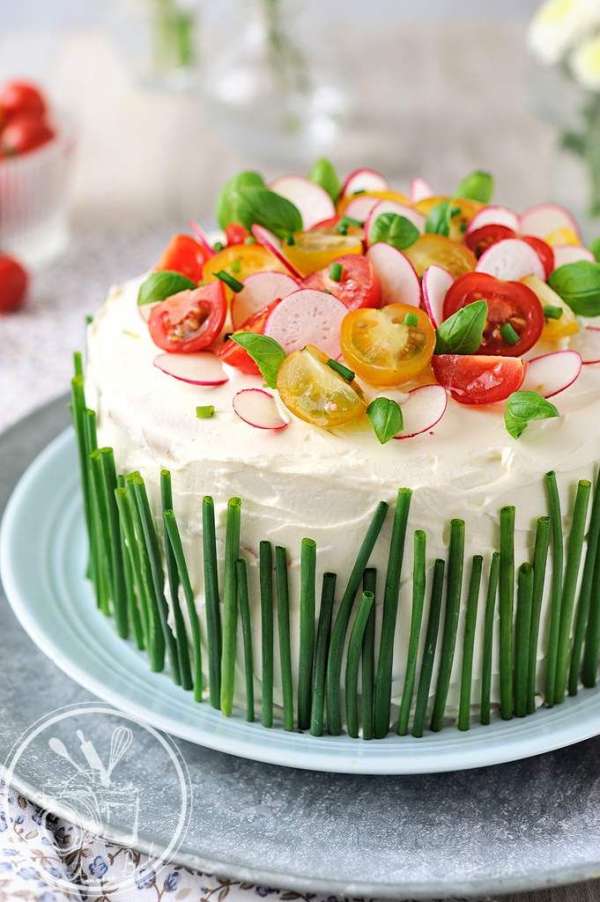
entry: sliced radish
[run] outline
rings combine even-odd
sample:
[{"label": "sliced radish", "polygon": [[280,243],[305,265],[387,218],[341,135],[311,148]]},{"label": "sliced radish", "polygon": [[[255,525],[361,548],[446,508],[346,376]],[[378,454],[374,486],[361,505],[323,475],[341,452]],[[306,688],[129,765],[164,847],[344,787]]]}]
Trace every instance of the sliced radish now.
[{"label": "sliced radish", "polygon": [[543,238],[556,230],[565,228],[573,230],[576,235],[580,236],[579,228],[573,216],[563,207],[556,204],[539,204],[528,209],[520,216],[520,231],[525,234]]},{"label": "sliced radish", "polygon": [[448,401],[448,395],[446,391],[441,385],[432,384],[419,387],[410,392],[408,398],[402,406],[404,426],[403,432],[393,437],[399,440],[411,438],[433,429],[440,421],[446,412]]},{"label": "sliced radish", "polygon": [[259,244],[271,252],[288,270],[293,277],[297,279],[303,278],[299,272],[287,258],[282,251],[279,239],[271,232],[262,226],[254,224],[251,230],[254,237]]},{"label": "sliced radish", "polygon": [[515,232],[519,232],[519,218],[516,213],[505,207],[497,205],[490,205],[479,210],[470,222],[467,231],[469,233],[490,224],[506,226]]},{"label": "sliced radish", "polygon": [[274,398],[270,393],[258,388],[251,388],[238,391],[232,399],[232,405],[235,412],[243,421],[254,427],[267,430],[280,430],[288,426],[290,421],[283,417]]},{"label": "sliced radish", "polygon": [[381,202],[378,198],[365,195],[359,195],[351,200],[347,207],[345,208],[344,215],[355,219],[363,223],[367,221],[369,215],[375,206]]},{"label": "sliced radish", "polygon": [[360,168],[349,173],[342,186],[341,195],[346,196],[354,194],[361,191],[375,191],[386,190],[388,186],[387,180],[378,171],[368,168]]},{"label": "sliced radish", "polygon": [[539,392],[547,399],[563,391],[575,382],[581,372],[582,364],[582,358],[578,352],[568,349],[544,354],[528,361],[522,389]]},{"label": "sliced radish", "polygon": [[554,269],[566,264],[583,260],[594,262],[595,258],[591,251],[584,247],[571,245],[557,245],[553,247],[554,255]]},{"label": "sliced radish", "polygon": [[426,180],[418,177],[411,181],[410,188],[410,194],[411,200],[415,203],[428,198],[434,196],[435,192]]},{"label": "sliced radish", "polygon": [[277,272],[264,271],[252,274],[245,279],[243,290],[234,295],[232,303],[232,318],[233,328],[237,329],[253,315],[276,300],[284,297],[299,287],[298,281],[290,275]]},{"label": "sliced radish", "polygon": [[418,307],[421,300],[421,291],[419,279],[411,263],[403,253],[390,245],[383,243],[376,243],[369,248],[367,255],[370,260],[380,285],[382,306],[393,303],[403,303]]},{"label": "sliced radish", "polygon": [[365,234],[368,243],[371,243],[373,230],[376,221],[379,216],[386,213],[394,213],[404,217],[414,224],[420,232],[424,232],[425,222],[425,216],[409,206],[390,200],[385,200],[378,203],[371,211],[365,226]]},{"label": "sliced radish", "polygon": [[476,266],[476,271],[487,273],[501,280],[519,280],[528,275],[535,275],[543,281],[545,280],[545,270],[539,256],[529,244],[519,239],[506,239],[496,243],[483,253]]},{"label": "sliced radish", "polygon": [[202,247],[207,256],[210,257],[215,256],[216,253],[210,241],[210,237],[202,228],[198,223],[192,220],[189,224],[194,238]]},{"label": "sliced radish", "polygon": [[423,303],[425,309],[434,326],[437,328],[442,322],[444,318],[443,313],[443,303],[448,290],[454,281],[453,278],[448,271],[436,265],[431,265],[424,273],[422,281]]},{"label": "sliced radish", "polygon": [[213,354],[206,352],[188,354],[166,353],[158,355],[153,361],[154,366],[166,374],[176,379],[190,384],[206,386],[214,386],[221,385],[228,381],[228,377],[219,359]]},{"label": "sliced radish", "polygon": [[577,351],[581,356],[583,365],[590,365],[600,363],[600,327],[594,326],[585,326],[574,336],[570,338],[571,347]]},{"label": "sliced radish", "polygon": [[305,178],[297,176],[284,176],[273,181],[269,186],[273,191],[291,201],[298,209],[302,217],[304,230],[308,230],[317,223],[335,215],[335,206],[329,194],[319,185]]},{"label": "sliced radish", "polygon": [[300,289],[290,294],[280,302],[270,315],[265,326],[265,334],[277,340],[288,353],[298,350],[309,344],[315,345],[330,357],[336,359],[340,354],[340,335],[341,323],[348,310],[344,304],[332,295],[326,292],[312,289]]}]

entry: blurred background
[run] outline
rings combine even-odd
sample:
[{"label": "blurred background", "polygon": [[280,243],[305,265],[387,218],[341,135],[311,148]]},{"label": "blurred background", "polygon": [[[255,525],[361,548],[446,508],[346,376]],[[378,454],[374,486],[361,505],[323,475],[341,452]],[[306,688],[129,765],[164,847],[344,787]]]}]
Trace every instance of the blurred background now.
[{"label": "blurred background", "polygon": [[[62,349],[76,342],[82,314],[97,307],[110,283],[150,267],[171,231],[183,229],[191,216],[210,227],[218,185],[241,167],[260,169],[266,176],[291,171],[304,174],[317,156],[328,155],[342,171],[361,165],[379,167],[400,190],[416,175],[426,178],[438,193],[450,192],[461,177],[474,168],[490,169],[496,177],[498,202],[520,209],[542,199],[563,202],[583,221],[589,239],[595,236],[600,198],[600,48],[588,46],[581,60],[573,60],[574,43],[595,40],[600,18],[600,0],[484,0],[368,0],[218,0],[52,0],[21,0],[3,4],[0,40],[0,82],[16,77],[36,80],[47,93],[66,147],[57,213],[46,231],[21,240],[17,250],[35,274],[26,314],[0,318],[0,335],[9,336],[12,357],[19,362],[29,353],[31,331],[21,329],[25,315],[34,331],[44,324],[46,380],[28,372],[19,376],[31,385],[25,401],[8,400],[13,416],[59,390],[69,368]],[[3,163],[0,159],[0,249],[13,251],[1,226],[9,204],[1,184]],[[51,183],[45,176],[36,192],[38,202]]]}]

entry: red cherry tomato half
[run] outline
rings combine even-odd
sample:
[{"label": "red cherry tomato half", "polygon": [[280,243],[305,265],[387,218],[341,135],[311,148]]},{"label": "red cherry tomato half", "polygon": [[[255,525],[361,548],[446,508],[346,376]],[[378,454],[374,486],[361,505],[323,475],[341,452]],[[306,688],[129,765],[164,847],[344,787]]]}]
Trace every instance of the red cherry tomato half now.
[{"label": "red cherry tomato half", "polygon": [[538,255],[541,261],[545,271],[546,279],[550,276],[554,268],[554,252],[552,248],[547,242],[540,238],[535,236],[521,236],[521,239],[532,247]]},{"label": "red cherry tomato half", "polygon": [[10,119],[0,134],[0,154],[6,156],[13,156],[26,153],[44,145],[53,139],[55,134],[52,128],[41,118],[28,114],[21,114]]},{"label": "red cherry tomato half", "polygon": [[465,235],[464,241],[467,246],[478,258],[490,247],[494,244],[502,240],[516,237],[516,233],[507,226],[499,224],[488,224]]},{"label": "red cherry tomato half", "polygon": [[[445,297],[443,310],[444,320],[463,307],[477,300],[486,300],[488,304],[488,317],[481,347],[477,353],[491,355],[518,357],[531,348],[538,341],[544,326],[544,315],[540,301],[532,290],[520,282],[499,280],[489,274],[473,272],[459,277],[449,289]],[[519,338],[515,343],[510,343],[502,333],[502,327],[506,324],[510,325]]]},{"label": "red cherry tomato half", "polygon": [[227,246],[243,244],[250,234],[243,226],[237,223],[228,224],[225,229],[226,240]]},{"label": "red cherry tomato half", "polygon": [[193,281],[199,282],[202,277],[203,267],[208,255],[204,248],[190,236],[185,234],[178,234],[173,236],[158,263],[155,269],[174,271],[186,276]]},{"label": "red cherry tomato half", "polygon": [[[303,282],[304,287],[319,290],[326,291],[338,298],[349,310],[353,310],[365,307],[379,307],[381,303],[381,295],[379,282],[368,257],[353,254],[349,254],[338,258],[334,263],[309,275]],[[330,275],[331,267],[338,263],[341,267],[340,281],[333,280]]]},{"label": "red cherry tomato half", "polygon": [[189,353],[204,350],[212,345],[222,330],[227,310],[227,306],[222,283],[217,281],[198,288],[179,292],[159,304],[152,310],[149,321],[150,334],[155,344],[165,351],[173,353]]},{"label": "red cherry tomato half", "polygon": [[[244,349],[236,342],[229,338],[215,352],[222,362],[238,369],[242,372],[249,375],[260,375],[260,370],[254,361]],[[241,325],[238,331],[253,332],[259,334],[263,334],[266,322],[270,314],[280,302],[278,298],[269,305],[251,316]]]},{"label": "red cherry tomato half", "polygon": [[519,389],[523,381],[526,365],[521,359],[496,356],[459,355],[437,355],[432,358],[432,366],[436,378],[441,385],[450,391],[453,398],[460,403],[474,405],[494,403],[505,400],[511,394]]},{"label": "red cherry tomato half", "polygon": [[46,103],[42,94],[34,84],[24,81],[9,81],[0,88],[0,105],[7,119],[23,114],[30,115],[40,118],[46,114]]},{"label": "red cherry tomato half", "polygon": [[0,255],[0,314],[18,311],[23,304],[28,286],[28,273],[17,260],[7,255]]}]

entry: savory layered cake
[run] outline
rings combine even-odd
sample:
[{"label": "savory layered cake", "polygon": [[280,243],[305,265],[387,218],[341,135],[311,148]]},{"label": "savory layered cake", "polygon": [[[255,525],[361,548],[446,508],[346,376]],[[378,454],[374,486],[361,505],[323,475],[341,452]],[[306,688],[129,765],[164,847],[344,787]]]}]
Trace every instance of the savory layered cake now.
[{"label": "savory layered cake", "polygon": [[89,570],[100,610],[114,616],[119,633],[147,651],[152,670],[167,669],[181,686],[228,715],[235,711],[270,726],[372,738],[426,731],[530,714],[595,684],[600,647],[600,494],[594,481],[600,449],[600,326],[600,267],[567,210],[549,203],[518,213],[492,202],[493,179],[483,171],[470,174],[448,195],[438,195],[420,178],[403,195],[372,169],[355,170],[341,184],[331,163],[321,159],[308,177],[282,177],[267,185],[258,173],[242,173],[225,184],[218,201],[219,237],[194,224],[192,234],[174,236],[154,269],[114,289],[89,326],[85,367],[77,354],[72,397],[90,542]]}]

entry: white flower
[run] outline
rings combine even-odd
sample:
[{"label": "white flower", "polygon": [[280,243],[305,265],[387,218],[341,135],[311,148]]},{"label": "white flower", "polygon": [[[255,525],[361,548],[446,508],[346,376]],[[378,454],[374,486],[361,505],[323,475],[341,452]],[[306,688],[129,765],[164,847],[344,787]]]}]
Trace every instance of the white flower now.
[{"label": "white flower", "polygon": [[584,41],[579,45],[571,56],[570,65],[573,73],[578,82],[585,87],[592,90],[600,90],[600,33]]},{"label": "white flower", "polygon": [[538,10],[529,27],[528,40],[530,48],[541,61],[547,64],[554,64],[560,61],[576,42],[585,37],[590,30],[600,23],[600,0],[546,0]]}]

